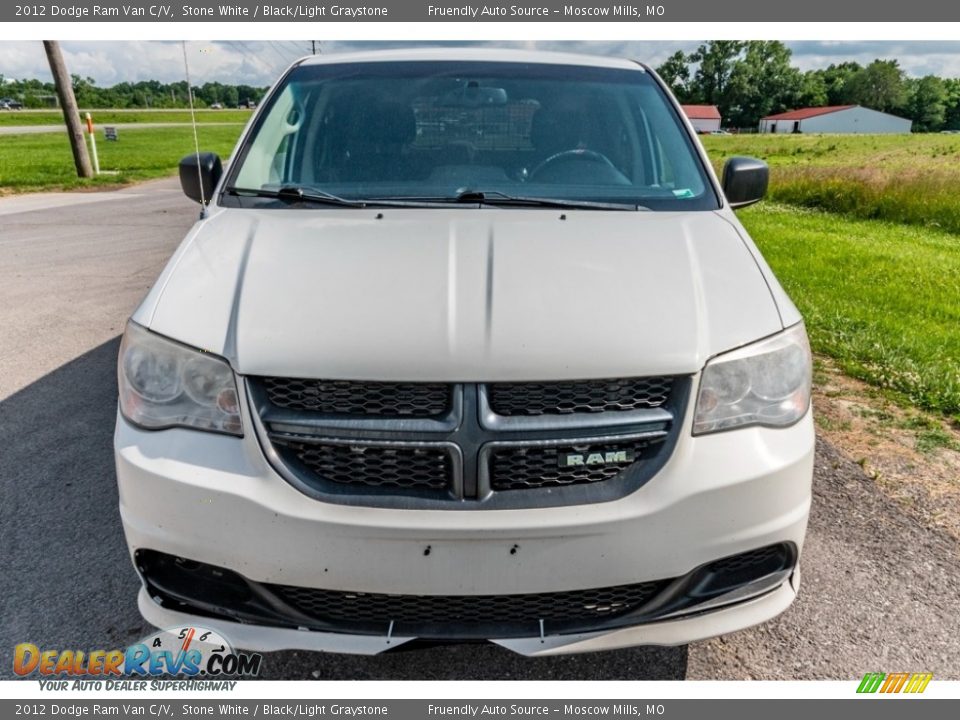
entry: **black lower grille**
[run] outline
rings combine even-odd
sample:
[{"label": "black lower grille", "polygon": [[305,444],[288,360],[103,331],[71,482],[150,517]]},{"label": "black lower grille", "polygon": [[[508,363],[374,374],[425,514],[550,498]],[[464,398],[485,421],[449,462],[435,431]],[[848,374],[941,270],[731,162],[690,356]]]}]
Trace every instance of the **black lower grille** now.
[{"label": "black lower grille", "polygon": [[384,636],[388,634],[457,640],[486,638],[533,637],[542,632],[550,635],[601,630],[640,624],[688,611],[696,611],[699,605],[768,576],[772,580],[762,592],[777,586],[785,578],[775,574],[789,571],[797,561],[797,548],[788,542],[729,556],[700,566],[682,576],[602,588],[529,594],[459,596],[379,594],[254,582],[230,569],[145,549],[135,550],[135,563],[154,602],[178,611],[258,625]]},{"label": "black lower grille", "polygon": [[660,407],[666,403],[673,385],[673,377],[641,377],[558,382],[493,383],[489,387],[490,406],[494,413],[503,416],[531,416],[632,411]]},{"label": "black lower grille", "polygon": [[284,442],[282,451],[291,455],[303,466],[320,479],[342,485],[360,486],[372,488],[380,488],[442,491],[452,489],[454,474],[452,457],[446,448],[433,446],[412,447],[338,443],[310,443]]},{"label": "black lower grille", "polygon": [[766,566],[770,566],[772,572],[782,566],[787,552],[784,545],[773,545],[732,556],[713,562],[710,567],[713,571],[733,574],[746,570],[750,570],[755,574],[759,572]]},{"label": "black lower grille", "polygon": [[289,586],[268,586],[269,590],[297,611],[321,621],[337,624],[363,624],[385,628],[393,621],[397,634],[406,630],[418,632],[431,627],[470,627],[527,626],[529,633],[534,634],[540,620],[554,624],[592,624],[602,619],[615,617],[639,609],[664,588],[665,582],[648,582],[638,584],[578,591],[511,595],[429,596],[375,594],[322,590]]},{"label": "black lower grille", "polygon": [[650,439],[637,439],[624,442],[610,442],[564,446],[498,447],[491,452],[489,460],[490,486],[495,491],[557,487],[596,483],[612,479],[641,459],[651,444]]},{"label": "black lower grille", "polygon": [[708,567],[714,589],[723,589],[734,588],[755,578],[776,572],[793,564],[793,551],[789,546],[782,544],[768,546],[718,560],[711,563]]},{"label": "black lower grille", "polygon": [[384,417],[432,417],[442,415],[450,410],[452,389],[450,385],[442,383],[412,383],[352,381],[263,377],[255,381],[261,383],[271,404],[279,408],[338,415]]}]

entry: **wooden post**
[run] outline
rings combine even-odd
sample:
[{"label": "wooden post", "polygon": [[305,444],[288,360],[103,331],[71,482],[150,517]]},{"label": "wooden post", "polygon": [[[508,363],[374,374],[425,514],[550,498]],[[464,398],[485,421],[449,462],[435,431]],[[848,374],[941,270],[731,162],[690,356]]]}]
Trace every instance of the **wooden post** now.
[{"label": "wooden post", "polygon": [[44,47],[53,77],[57,94],[65,120],[78,177],[85,178],[93,178],[93,172],[84,136],[78,108],[72,86],[72,82],[64,61],[57,41],[43,41]]}]

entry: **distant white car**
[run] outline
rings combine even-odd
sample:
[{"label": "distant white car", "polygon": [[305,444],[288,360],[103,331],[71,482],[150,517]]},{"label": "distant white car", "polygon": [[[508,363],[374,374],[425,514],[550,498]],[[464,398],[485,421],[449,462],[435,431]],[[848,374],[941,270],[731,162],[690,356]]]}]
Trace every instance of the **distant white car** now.
[{"label": "distant white car", "polygon": [[216,110],[223,109],[223,105],[219,102],[215,102],[210,105],[210,109],[214,109]]},{"label": "distant white car", "polygon": [[228,173],[214,154],[190,155],[180,164],[183,190],[206,209],[127,325],[119,356],[119,413],[114,437],[121,513],[131,556],[142,581],[138,606],[157,627],[204,625],[244,648],[377,653],[408,643],[488,640],[527,655],[603,650],[641,644],[683,644],[772,619],[794,600],[811,497],[814,433],[810,409],[811,357],[800,316],[732,211],[763,197],[768,168],[753,158],[730,159],[719,182],[680,107],[653,71],[632,61],[521,52],[441,49],[311,58],[291,66],[267,97],[237,146]]}]

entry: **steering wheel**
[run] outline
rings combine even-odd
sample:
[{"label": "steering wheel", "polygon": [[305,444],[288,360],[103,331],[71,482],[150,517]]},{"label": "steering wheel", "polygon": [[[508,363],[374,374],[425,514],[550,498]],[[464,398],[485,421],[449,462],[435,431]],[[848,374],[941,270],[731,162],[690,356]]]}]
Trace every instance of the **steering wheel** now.
[{"label": "steering wheel", "polygon": [[529,178],[534,180],[537,175],[549,168],[563,163],[576,162],[588,162],[601,164],[613,170],[619,174],[619,171],[609,158],[605,155],[597,151],[586,149],[577,148],[562,151],[548,157],[538,164],[530,173]]}]

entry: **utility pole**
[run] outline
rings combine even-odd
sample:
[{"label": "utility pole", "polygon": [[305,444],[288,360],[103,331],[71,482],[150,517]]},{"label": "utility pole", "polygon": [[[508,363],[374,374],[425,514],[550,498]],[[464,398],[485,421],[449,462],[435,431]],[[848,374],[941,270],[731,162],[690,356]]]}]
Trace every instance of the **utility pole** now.
[{"label": "utility pole", "polygon": [[78,177],[85,178],[93,178],[93,171],[88,153],[71,79],[62,56],[58,41],[43,41],[44,47],[53,77],[57,95],[61,106],[67,128]]},{"label": "utility pole", "polygon": [[312,47],[312,54],[315,55],[317,54],[316,47],[316,41],[314,40],[311,41]]}]

